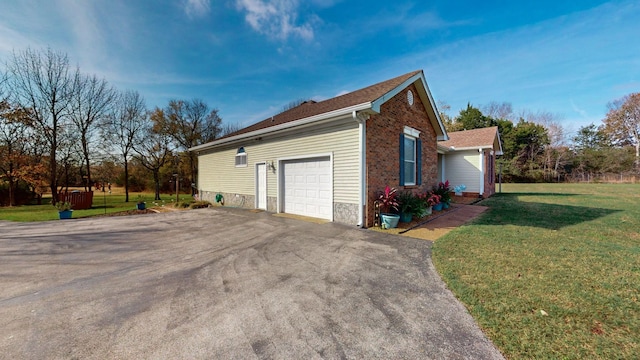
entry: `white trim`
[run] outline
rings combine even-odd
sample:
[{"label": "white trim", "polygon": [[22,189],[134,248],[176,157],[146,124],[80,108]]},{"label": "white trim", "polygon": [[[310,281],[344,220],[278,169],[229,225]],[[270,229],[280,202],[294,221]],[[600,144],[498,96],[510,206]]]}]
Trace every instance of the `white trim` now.
[{"label": "white trim", "polygon": [[308,125],[320,122],[324,120],[330,121],[342,118],[346,115],[350,115],[354,111],[366,110],[371,108],[371,103],[367,102],[349,107],[293,121],[288,122],[270,127],[217,140],[190,148],[187,151],[200,151],[205,150],[248,138],[265,134],[279,131],[296,127]]},{"label": "white trim", "polygon": [[[264,162],[259,162],[255,163],[255,185],[254,194],[256,194],[255,199],[255,208],[257,209],[268,210],[268,170],[267,161],[262,161]],[[263,195],[258,191],[259,187],[259,177],[258,166],[263,164],[265,167],[265,189],[264,193],[265,209],[259,208],[259,202],[258,195]]]},{"label": "white trim", "polygon": [[[412,140],[414,142],[413,163],[414,177],[413,182],[409,182],[405,177],[404,186],[414,186],[417,184],[417,180],[419,175],[417,172],[417,164],[418,160],[417,147],[417,143],[418,137],[413,136],[409,134],[405,133],[404,142],[408,139]],[[405,150],[404,155],[402,160],[403,162],[402,167],[403,165],[403,170],[406,169],[407,161],[407,155]],[[405,147],[404,143],[400,145]],[[406,129],[409,127],[405,127],[405,131]],[[411,129],[414,130],[416,129]]]},{"label": "white trim", "polygon": [[421,132],[418,130],[408,126],[404,126],[404,134],[408,135],[415,138],[419,138],[419,136]]},{"label": "white trim", "polygon": [[283,187],[284,183],[283,179],[284,177],[284,168],[283,163],[287,161],[329,157],[330,184],[331,212],[329,221],[334,221],[334,206],[335,204],[333,188],[334,179],[333,158],[333,151],[328,153],[324,153],[303,155],[282,157],[277,159],[278,168],[277,173],[277,213],[282,213],[283,204],[282,203],[284,199],[284,191]]},{"label": "white trim", "polygon": [[444,154],[440,154],[441,162],[441,170],[442,170],[440,178],[441,178],[441,182],[444,182],[446,179],[446,169],[445,171],[446,165],[446,155]]},{"label": "white trim", "polygon": [[481,149],[479,149],[479,155],[480,175],[480,180],[479,195],[483,195],[484,193],[484,176],[485,170],[484,172],[485,166],[485,162],[484,151]]},{"label": "white trim", "polygon": [[366,120],[370,117],[359,114],[354,111],[352,115],[359,125],[359,142],[358,146],[359,152],[359,165],[360,167],[358,183],[359,181],[359,199],[360,199],[358,207],[358,221],[356,225],[359,227],[365,227],[365,209],[367,201],[366,196],[366,188],[367,184],[366,173]]},{"label": "white trim", "polygon": [[[234,158],[235,162],[235,167],[238,168],[247,167],[248,165],[248,159],[246,151],[241,153],[237,153]],[[244,159],[243,163],[239,164],[238,163],[238,159],[240,158],[244,158]]]}]

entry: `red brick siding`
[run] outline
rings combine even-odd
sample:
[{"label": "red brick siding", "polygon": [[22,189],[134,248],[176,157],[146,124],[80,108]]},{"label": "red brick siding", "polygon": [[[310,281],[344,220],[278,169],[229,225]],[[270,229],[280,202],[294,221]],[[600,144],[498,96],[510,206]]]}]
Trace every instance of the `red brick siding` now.
[{"label": "red brick siding", "polygon": [[[374,217],[373,202],[377,199],[376,195],[388,185],[401,191],[407,189],[417,192],[423,192],[432,188],[437,182],[437,136],[414,85],[412,84],[382,105],[380,113],[371,116],[367,123],[366,136],[367,182],[366,226],[372,226]],[[399,140],[405,125],[421,131],[420,138],[422,142],[422,184],[418,186],[399,186]],[[410,106],[407,100],[407,92],[410,88],[414,95],[414,104]]]},{"label": "red brick siding", "polygon": [[[495,192],[495,172],[496,158],[495,151],[493,156],[491,150],[484,150],[485,164],[484,172],[485,176],[484,181],[484,192],[483,197],[486,198],[492,196]],[[491,161],[493,161],[493,167],[489,166]]]}]

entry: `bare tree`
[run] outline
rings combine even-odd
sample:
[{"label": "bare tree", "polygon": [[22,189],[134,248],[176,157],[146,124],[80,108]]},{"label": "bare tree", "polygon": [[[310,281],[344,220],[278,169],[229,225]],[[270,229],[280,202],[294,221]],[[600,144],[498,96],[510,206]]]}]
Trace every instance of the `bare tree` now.
[{"label": "bare tree", "polygon": [[57,165],[58,145],[58,135],[68,117],[68,111],[74,89],[74,85],[72,72],[67,55],[48,49],[41,51],[28,49],[22,52],[14,53],[8,65],[9,75],[10,75],[9,84],[12,94],[21,106],[30,109],[33,115],[33,124],[35,129],[45,139],[48,152],[49,187],[52,194],[52,203],[57,202],[58,172]]},{"label": "bare tree", "polygon": [[220,137],[225,136],[226,136],[231,134],[240,130],[242,128],[237,124],[225,123],[222,125]]},{"label": "bare tree", "polygon": [[195,184],[197,173],[197,158],[195,154],[187,151],[190,148],[208,142],[212,141],[220,136],[223,130],[221,124],[223,120],[219,117],[217,109],[210,109],[208,105],[203,101],[198,99],[193,99],[189,101],[177,100],[171,100],[168,105],[164,110],[156,108],[151,115],[151,119],[154,124],[156,131],[160,131],[170,136],[180,150],[187,152],[186,156],[189,162],[190,176],[190,182]]},{"label": "bare tree", "polygon": [[315,101],[310,99],[307,99],[302,98],[291,101],[282,107],[281,112],[284,112],[297,107],[305,103],[315,103]]},{"label": "bare tree", "polygon": [[603,121],[605,126],[604,130],[614,144],[621,146],[628,145],[634,146],[635,150],[635,157],[636,169],[640,171],[640,93],[632,93],[614,101],[608,104],[609,110],[606,117]]},{"label": "bare tree", "polygon": [[482,107],[482,113],[487,116],[491,117],[495,119],[513,120],[513,109],[511,103],[505,102],[500,103],[495,101],[492,101]]},{"label": "bare tree", "polygon": [[160,131],[151,124],[147,124],[142,131],[144,135],[145,141],[139,143],[133,148],[137,155],[135,157],[143,166],[152,172],[154,181],[155,195],[154,200],[160,200],[160,169],[173,158],[173,153],[171,149],[171,137],[167,134]]},{"label": "bare tree", "polygon": [[112,110],[108,116],[102,130],[102,136],[110,146],[114,147],[121,157],[124,167],[125,202],[129,202],[129,160],[133,154],[134,148],[142,139],[142,132],[147,122],[146,109],[145,101],[138,92],[129,90],[119,94]]},{"label": "bare tree", "polygon": [[103,79],[98,79],[95,75],[91,76],[76,74],[74,86],[75,90],[72,97],[70,117],[74,124],[78,134],[80,149],[83,156],[84,169],[83,174],[86,178],[85,186],[91,191],[92,184],[91,167],[91,143],[94,139],[97,132],[99,122],[106,117],[116,97],[116,91]]},{"label": "bare tree", "polygon": [[30,115],[28,111],[18,106],[12,105],[6,100],[0,100],[0,179],[4,178],[8,185],[8,206],[15,206],[15,192],[18,181],[21,180],[20,169],[28,164],[28,148],[32,135],[30,126]]}]

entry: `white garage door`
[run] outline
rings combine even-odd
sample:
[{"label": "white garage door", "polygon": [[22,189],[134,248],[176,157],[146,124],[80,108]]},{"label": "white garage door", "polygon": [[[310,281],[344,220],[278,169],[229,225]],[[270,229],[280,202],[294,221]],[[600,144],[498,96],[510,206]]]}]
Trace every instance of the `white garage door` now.
[{"label": "white garage door", "polygon": [[306,216],[326,219],[331,220],[332,214],[331,179],[331,170],[329,157],[318,158],[288,161],[284,162],[283,170],[284,174],[284,182],[283,186],[284,192],[284,207],[283,212]]}]

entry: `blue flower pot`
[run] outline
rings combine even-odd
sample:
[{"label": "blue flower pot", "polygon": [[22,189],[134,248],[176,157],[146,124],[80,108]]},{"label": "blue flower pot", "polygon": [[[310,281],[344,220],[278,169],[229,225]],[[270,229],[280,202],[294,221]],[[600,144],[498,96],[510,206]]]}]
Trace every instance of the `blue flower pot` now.
[{"label": "blue flower pot", "polygon": [[384,213],[381,216],[382,223],[384,227],[389,229],[392,228],[396,228],[400,219],[400,215]]},{"label": "blue flower pot", "polygon": [[59,211],[59,218],[62,219],[71,219],[72,217],[72,210],[66,210],[64,211]]},{"label": "blue flower pot", "polygon": [[146,206],[146,204],[144,203],[138,203],[137,206],[137,210],[145,210]]},{"label": "blue flower pot", "polygon": [[433,210],[436,211],[441,211],[443,208],[443,204],[441,201],[440,203],[433,205]]},{"label": "blue flower pot", "polygon": [[450,203],[448,202],[444,202],[443,205],[443,209],[448,209],[450,207]]},{"label": "blue flower pot", "polygon": [[406,223],[411,222],[413,215],[411,212],[406,212],[408,213],[401,213],[400,217],[400,221]]}]

